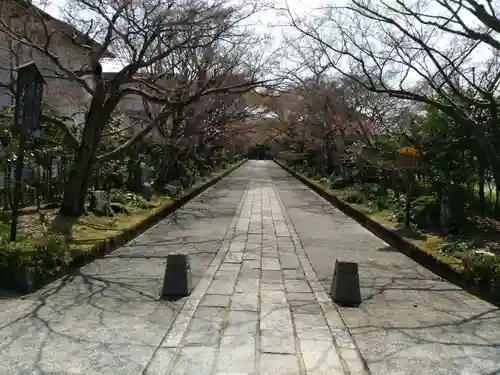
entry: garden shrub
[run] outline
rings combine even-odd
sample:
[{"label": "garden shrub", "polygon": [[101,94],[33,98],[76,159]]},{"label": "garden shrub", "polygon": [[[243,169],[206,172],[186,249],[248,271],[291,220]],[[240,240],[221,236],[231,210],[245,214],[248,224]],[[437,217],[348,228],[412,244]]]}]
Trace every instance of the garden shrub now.
[{"label": "garden shrub", "polygon": [[355,181],[352,177],[353,176],[346,175],[348,176],[342,175],[338,175],[332,174],[327,179],[329,187],[333,189],[341,189],[345,188],[350,185]]},{"label": "garden shrub", "polygon": [[305,168],[304,174],[309,178],[314,178],[317,174],[317,173],[314,167],[310,166],[309,166]]},{"label": "garden shrub", "polygon": [[367,186],[365,195],[368,199],[372,201],[376,204],[378,209],[381,210],[386,209],[389,205],[390,197],[388,189],[382,185],[378,184],[371,184]]},{"label": "garden shrub", "polygon": [[462,257],[466,253],[470,252],[470,250],[476,249],[479,247],[473,239],[462,238],[458,237],[459,238],[451,238],[451,240],[442,246],[441,245],[440,251],[446,254],[457,257]]},{"label": "garden shrub", "polygon": [[419,197],[411,202],[412,214],[412,221],[416,224],[418,228],[423,229],[429,229],[434,228],[439,226],[440,210],[440,205],[438,200],[435,195],[425,195]]},{"label": "garden shrub", "polygon": [[211,171],[212,171],[212,167],[208,166],[207,166],[204,168],[200,169],[199,174],[200,172],[200,176],[205,177],[209,175],[210,175]]},{"label": "garden shrub", "polygon": [[120,203],[126,206],[130,206],[139,208],[144,209],[149,209],[155,206],[145,198],[140,195],[130,192],[116,189],[111,191],[109,195],[110,201]]},{"label": "garden shrub", "polygon": [[292,168],[297,167],[301,165],[307,160],[308,156],[306,153],[285,152],[281,152],[278,156],[279,159],[284,161],[286,165],[287,165]]},{"label": "garden shrub", "polygon": [[362,189],[366,197],[371,200],[375,202],[378,197],[389,195],[387,189],[383,186],[379,184],[375,183],[371,183],[367,184],[362,184]]},{"label": "garden shrub", "polygon": [[470,254],[463,257],[462,260],[464,268],[464,275],[467,280],[489,288],[492,287],[500,289],[500,255],[493,256],[478,254]]},{"label": "garden shrub", "polygon": [[[411,201],[411,222],[416,225],[417,228],[422,229],[430,229],[439,227],[440,209],[439,201],[435,195],[428,195],[426,196],[421,196]],[[403,222],[405,215],[406,198],[402,196],[394,202],[394,216],[399,223]]]},{"label": "garden shrub", "polygon": [[48,234],[40,238],[21,238],[16,242],[10,242],[8,236],[3,236],[0,240],[0,274],[7,275],[17,272],[28,267],[34,269],[37,275],[42,278],[57,273],[68,266],[71,260],[68,244],[64,236],[57,234]]},{"label": "garden shrub", "polygon": [[367,199],[365,195],[358,189],[353,187],[344,191],[341,196],[341,198],[345,201],[349,203],[359,204],[363,204]]},{"label": "garden shrub", "polygon": [[197,178],[197,174],[192,170],[188,169],[185,172],[185,173],[184,177],[181,178],[182,186],[185,188],[189,188],[194,185],[195,182]]}]

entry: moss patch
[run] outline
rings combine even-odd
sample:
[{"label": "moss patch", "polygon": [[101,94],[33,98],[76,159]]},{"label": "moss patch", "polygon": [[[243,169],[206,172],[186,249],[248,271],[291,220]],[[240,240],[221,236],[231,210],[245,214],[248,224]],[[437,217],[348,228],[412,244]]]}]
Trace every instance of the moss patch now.
[{"label": "moss patch", "polygon": [[[93,214],[88,214],[77,219],[73,224],[71,229],[71,233],[67,238],[69,247],[81,250],[91,247],[115,235],[124,230],[129,229],[170,204],[175,200],[171,197],[162,196],[153,198],[150,202],[150,208],[145,209],[129,207],[129,215],[122,213],[118,213],[111,217],[97,216]],[[50,223],[57,215],[57,209],[42,209],[38,212],[34,211],[28,211],[22,214],[19,221],[19,232],[22,240],[23,237],[37,238],[43,236],[50,227]]]},{"label": "moss patch", "polygon": [[[229,165],[227,169],[219,167],[215,168],[209,176],[202,177],[189,189],[179,192],[179,196],[155,196],[145,204],[137,205],[133,198],[130,204],[123,202],[130,214],[118,213],[111,217],[96,216],[90,213],[79,218],[74,222],[67,225],[72,228],[70,234],[65,237],[72,255],[80,254],[116,235],[139,224],[160,211],[164,209],[188,192],[198,188],[240,164]],[[58,209],[42,207],[39,212],[32,207],[22,210],[18,225],[18,242],[37,240],[45,236],[49,231],[52,221],[57,217]],[[8,236],[10,228],[10,214],[2,213],[0,217],[0,237]],[[123,192],[126,196],[135,194]],[[139,197],[142,202],[145,199]]]},{"label": "moss patch", "polygon": [[131,210],[130,215],[122,214],[116,214],[112,217],[99,217],[94,215],[90,215],[79,218],[73,225],[70,242],[70,247],[80,249],[90,247],[104,241],[108,238],[113,236],[122,231],[130,228],[134,226],[173,202],[172,198],[164,197],[151,203],[154,205],[151,209]]}]

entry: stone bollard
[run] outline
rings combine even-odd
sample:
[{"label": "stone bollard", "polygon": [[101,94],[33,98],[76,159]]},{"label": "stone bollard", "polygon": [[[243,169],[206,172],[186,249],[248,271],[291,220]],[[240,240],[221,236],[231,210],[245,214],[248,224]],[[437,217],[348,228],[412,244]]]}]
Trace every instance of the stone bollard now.
[{"label": "stone bollard", "polygon": [[190,295],[192,286],[191,273],[190,265],[188,255],[184,254],[169,254],[167,257],[167,261],[163,286],[162,292],[162,296],[169,297],[185,297]]},{"label": "stone bollard", "polygon": [[357,307],[362,303],[361,298],[359,277],[358,268],[358,264],[354,262],[348,262],[336,260],[335,264],[334,273],[331,286],[331,296],[333,301],[338,304],[344,306],[353,306]]}]

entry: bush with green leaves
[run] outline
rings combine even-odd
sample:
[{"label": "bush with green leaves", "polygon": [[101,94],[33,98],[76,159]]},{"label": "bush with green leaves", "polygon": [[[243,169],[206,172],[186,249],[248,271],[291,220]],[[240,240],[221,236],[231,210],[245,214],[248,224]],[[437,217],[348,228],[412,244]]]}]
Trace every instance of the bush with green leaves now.
[{"label": "bush with green leaves", "polygon": [[21,238],[16,242],[11,242],[7,236],[0,237],[0,274],[8,275],[19,270],[29,268],[33,270],[39,277],[43,277],[55,274],[68,266],[71,260],[68,244],[64,236],[57,234],[47,234],[40,238]]},{"label": "bush with green leaves", "polygon": [[468,254],[472,250],[478,248],[478,245],[474,239],[466,238],[455,237],[455,238],[450,237],[450,240],[445,243],[440,249],[440,252],[446,254],[456,257],[463,258],[464,254]]},{"label": "bush with green leaves", "polygon": [[379,211],[380,211],[389,207],[391,195],[388,189],[382,185],[374,183],[370,185],[366,194],[368,198],[376,204]]},{"label": "bush with green leaves", "polygon": [[[418,229],[429,229],[439,227],[440,211],[440,207],[438,199],[435,195],[424,195],[412,200],[410,203],[411,213],[411,218],[410,216],[411,223],[415,224]],[[404,222],[406,202],[404,195],[398,199],[394,201],[393,210],[394,208],[394,216],[400,223]]]},{"label": "bush with green leaves", "polygon": [[288,152],[282,152],[278,155],[278,159],[282,160],[286,165],[292,168],[295,168],[303,165],[306,164],[310,157],[311,156],[307,153],[297,153],[292,151]]},{"label": "bush with green leaves", "polygon": [[109,195],[109,199],[113,202],[121,203],[126,206],[132,207],[136,207],[142,209],[149,209],[155,206],[150,202],[140,195],[130,192],[123,190],[116,189],[111,191]]},{"label": "bush with green leaves", "polygon": [[358,186],[354,186],[349,188],[348,188],[342,193],[341,198],[348,203],[361,204],[365,203],[367,200],[367,198],[359,188]]},{"label": "bush with green leaves", "polygon": [[497,291],[500,290],[500,255],[495,256],[479,254],[470,254],[463,257],[462,260],[464,269],[463,272],[466,279],[485,287],[491,288],[495,288]]},{"label": "bush with green leaves", "polygon": [[198,177],[198,175],[195,170],[186,169],[184,173],[184,175],[181,179],[182,186],[185,188],[189,188],[194,185]]},{"label": "bush with green leaves", "polygon": [[327,181],[330,188],[335,189],[342,189],[355,183],[356,179],[355,178],[355,174],[352,169],[348,168],[344,168],[340,173],[333,173],[327,177]]}]

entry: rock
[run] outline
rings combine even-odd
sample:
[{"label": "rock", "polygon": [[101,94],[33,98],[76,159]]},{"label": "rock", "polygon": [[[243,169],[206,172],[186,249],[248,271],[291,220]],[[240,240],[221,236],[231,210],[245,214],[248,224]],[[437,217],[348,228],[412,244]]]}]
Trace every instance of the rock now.
[{"label": "rock", "polygon": [[465,218],[465,198],[463,188],[456,184],[450,184],[444,189],[441,201],[440,218],[440,226],[445,233],[448,233],[458,229],[462,225]]},{"label": "rock", "polygon": [[170,196],[176,196],[178,194],[179,188],[176,186],[170,185],[166,185],[164,188],[165,192]]},{"label": "rock", "polygon": [[153,196],[154,190],[150,182],[143,182],[142,185],[142,195],[143,195],[145,199],[150,200]]},{"label": "rock", "polygon": [[90,201],[89,210],[97,215],[102,216],[113,216],[113,210],[111,206],[111,202],[109,200],[107,192],[98,190],[90,192],[89,203]]},{"label": "rock", "polygon": [[130,212],[128,208],[124,205],[120,203],[116,202],[111,202],[110,205],[111,208],[114,213],[123,213],[127,215],[130,215]]},{"label": "rock", "polygon": [[44,206],[45,209],[55,209],[60,208],[60,203],[55,202],[53,203],[49,203]]},{"label": "rock", "polygon": [[473,250],[473,252],[475,255],[479,255],[486,256],[494,257],[495,255],[494,253],[485,249],[476,249],[478,250]]}]

